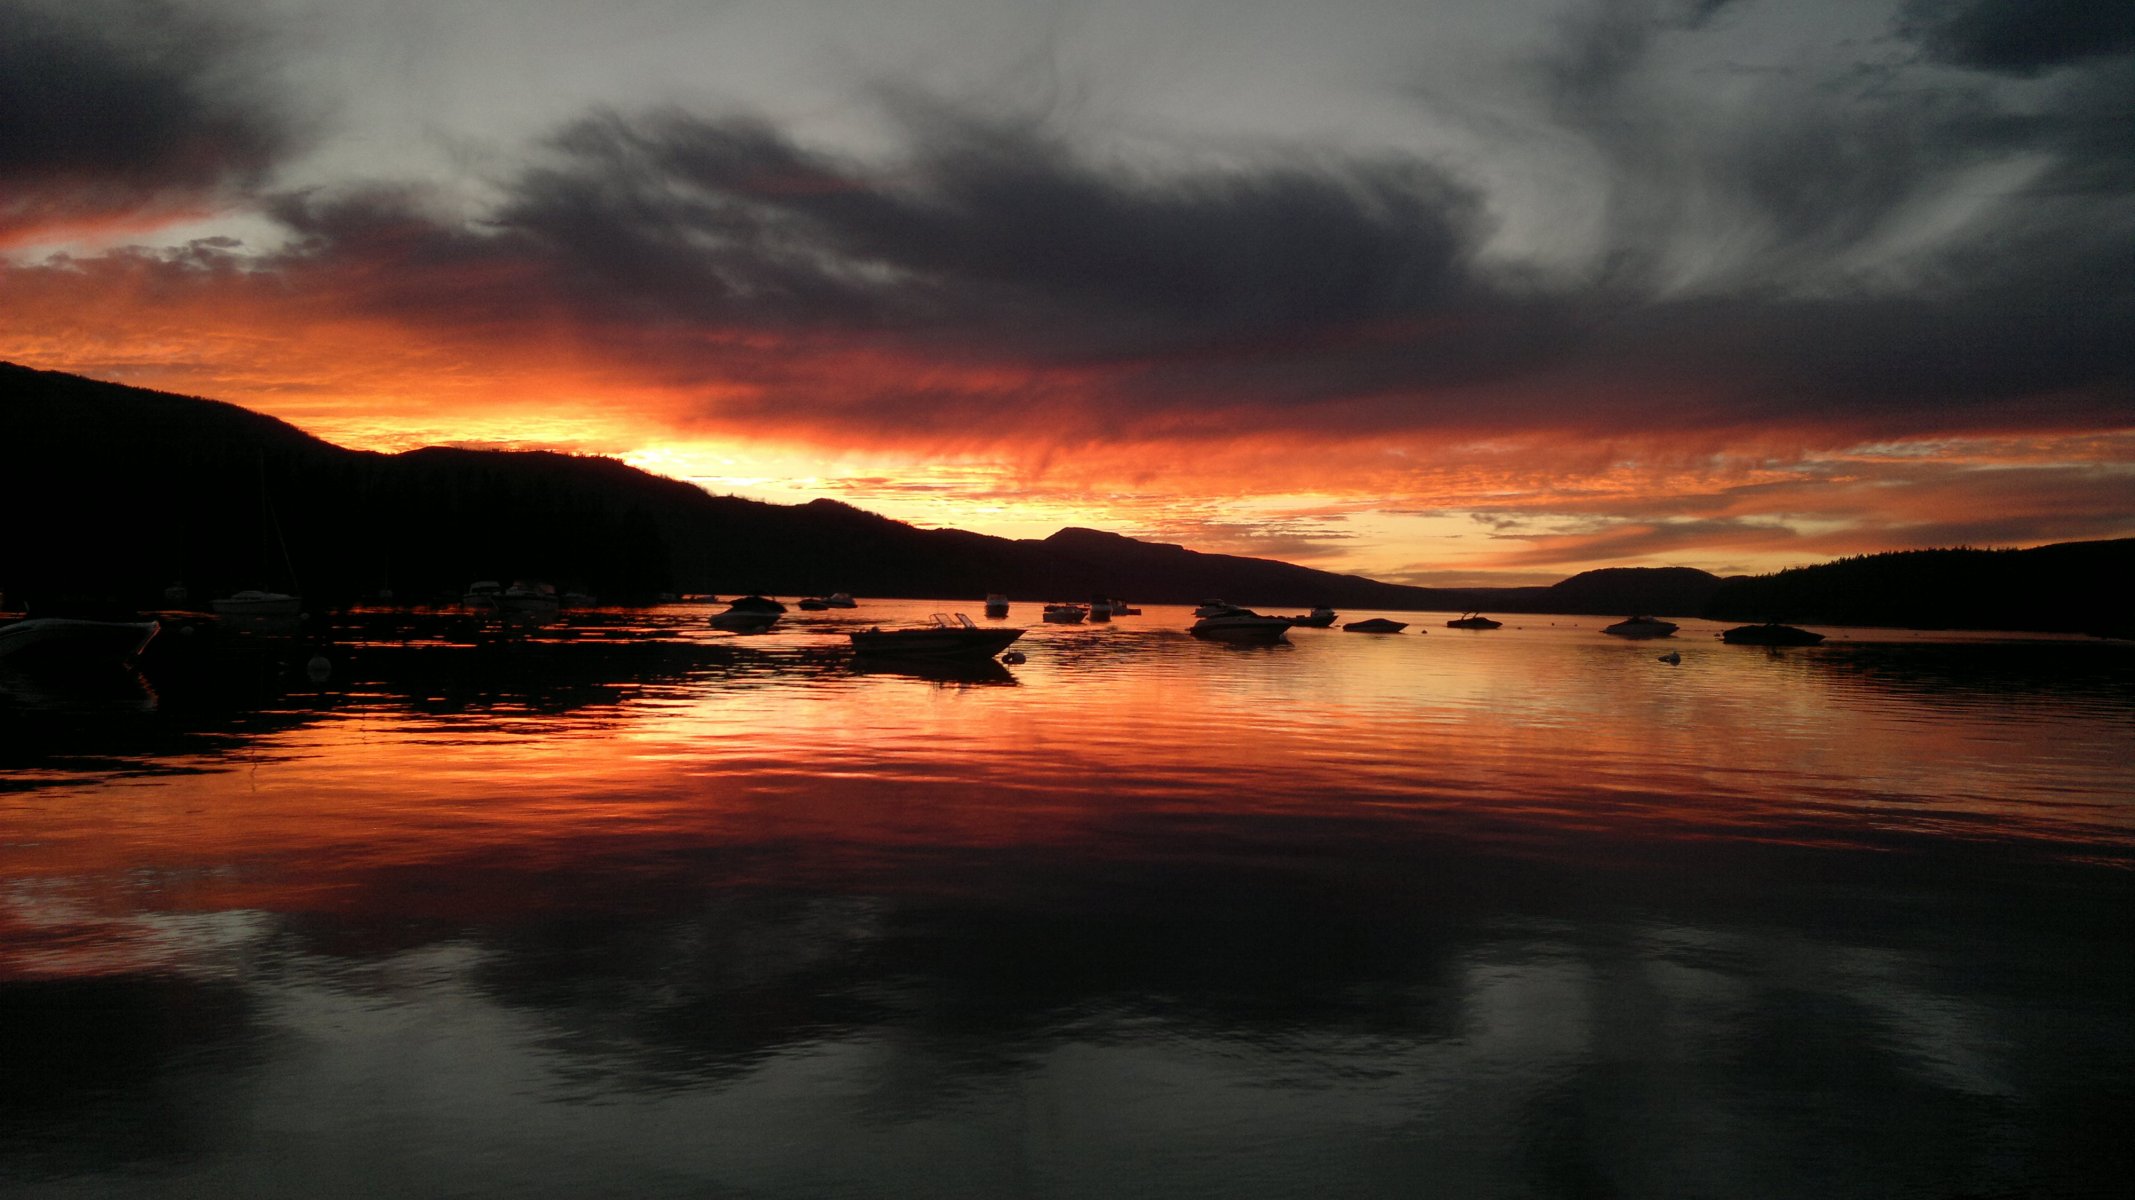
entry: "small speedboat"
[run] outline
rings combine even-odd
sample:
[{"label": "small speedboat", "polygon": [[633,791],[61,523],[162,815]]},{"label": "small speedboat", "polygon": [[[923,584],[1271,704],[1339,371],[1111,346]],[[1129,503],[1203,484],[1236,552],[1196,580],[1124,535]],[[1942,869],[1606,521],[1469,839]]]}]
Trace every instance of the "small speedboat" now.
[{"label": "small speedboat", "polygon": [[981,627],[963,613],[950,614],[934,613],[929,625],[895,629],[876,628],[849,632],[855,654],[872,657],[989,658],[1005,649],[1023,634],[1020,628]]},{"label": "small speedboat", "polygon": [[1473,612],[1469,612],[1456,619],[1447,621],[1446,627],[1453,629],[1486,630],[1500,628],[1502,623]]},{"label": "small speedboat", "polygon": [[161,628],[157,621],[125,622],[56,617],[31,617],[0,625],[0,660],[23,663],[122,662],[140,654]]},{"label": "small speedboat", "polygon": [[1226,605],[1225,611],[1199,619],[1188,631],[1191,635],[1201,639],[1236,642],[1271,642],[1284,640],[1291,623],[1286,617],[1264,616],[1249,610]]},{"label": "small speedboat", "polygon": [[1373,618],[1347,623],[1342,626],[1344,631],[1353,632],[1392,634],[1399,633],[1406,628],[1406,623],[1382,618]]},{"label": "small speedboat", "polygon": [[1010,603],[1006,595],[1001,593],[990,593],[984,599],[984,615],[989,618],[996,619],[1006,618],[1009,614]]},{"label": "small speedboat", "polygon": [[731,602],[727,610],[711,617],[709,623],[714,628],[739,634],[751,634],[765,632],[775,625],[785,611],[784,605],[760,596],[751,595],[738,598]]},{"label": "small speedboat", "polygon": [[1292,626],[1307,628],[1328,628],[1333,626],[1339,615],[1331,607],[1320,606],[1313,609],[1308,615],[1286,618]]},{"label": "small speedboat", "polygon": [[1768,646],[1799,646],[1816,645],[1825,639],[1825,635],[1774,622],[1747,625],[1727,630],[1721,636],[1723,643]]},{"label": "small speedboat", "polygon": [[1610,635],[1634,639],[1642,639],[1666,637],[1673,635],[1680,627],[1676,624],[1647,616],[1635,616],[1606,627],[1600,632]]},{"label": "small speedboat", "polygon": [[1071,624],[1082,623],[1089,614],[1083,606],[1074,604],[1049,604],[1044,607],[1042,615],[1044,621],[1051,623]]}]

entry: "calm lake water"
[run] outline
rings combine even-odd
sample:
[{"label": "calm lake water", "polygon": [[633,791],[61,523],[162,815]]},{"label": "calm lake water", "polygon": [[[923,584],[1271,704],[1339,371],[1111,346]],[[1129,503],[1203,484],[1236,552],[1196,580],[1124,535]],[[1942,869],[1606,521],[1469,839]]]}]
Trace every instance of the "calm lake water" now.
[{"label": "calm lake water", "polygon": [[342,630],[326,680],[306,676],[307,651],[169,631],[144,671],[69,683],[0,675],[0,1185],[6,1196],[2127,1196],[2135,1168],[2135,644],[1845,630],[1815,649],[1724,647],[1701,621],[1664,643],[1616,641],[1597,618],[1508,616],[1501,631],[1461,633],[1426,613],[1395,637],[1300,629],[1274,648],[1198,643],[1177,607],[1090,627],[1044,626],[1019,603],[1026,663],[949,676],[855,666],[840,631],[977,603],[866,602],[853,613],[798,614],[759,638],[712,632],[702,607],[590,612],[520,646],[439,641],[440,621],[375,613]]}]

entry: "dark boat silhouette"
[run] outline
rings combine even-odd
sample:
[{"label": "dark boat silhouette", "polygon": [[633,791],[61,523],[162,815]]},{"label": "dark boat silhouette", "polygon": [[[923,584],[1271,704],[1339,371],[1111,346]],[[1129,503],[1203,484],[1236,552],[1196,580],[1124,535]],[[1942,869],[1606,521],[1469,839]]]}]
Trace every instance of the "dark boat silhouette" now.
[{"label": "dark boat silhouette", "polygon": [[980,627],[964,614],[935,613],[929,625],[905,628],[856,630],[848,634],[855,654],[871,658],[987,659],[1005,649],[1023,634],[1020,628]]},{"label": "dark boat silhouette", "polygon": [[1469,612],[1456,619],[1447,621],[1445,627],[1455,629],[1484,630],[1500,628],[1503,623],[1474,612]]},{"label": "dark boat silhouette", "polygon": [[1343,630],[1350,632],[1391,634],[1401,632],[1407,627],[1406,623],[1383,618],[1372,618],[1347,623],[1342,626]]},{"label": "dark boat silhouette", "polygon": [[1723,642],[1731,644],[1766,646],[1802,646],[1815,645],[1825,640],[1825,635],[1774,622],[1735,627],[1722,633]]}]

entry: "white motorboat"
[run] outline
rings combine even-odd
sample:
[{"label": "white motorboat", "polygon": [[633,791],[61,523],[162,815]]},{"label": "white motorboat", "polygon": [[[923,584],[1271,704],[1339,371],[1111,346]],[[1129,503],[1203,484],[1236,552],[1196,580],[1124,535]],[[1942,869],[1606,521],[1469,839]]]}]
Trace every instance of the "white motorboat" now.
[{"label": "white motorboat", "polygon": [[56,617],[38,617],[21,619],[0,627],[0,660],[24,663],[78,661],[123,661],[138,656],[161,629],[157,621],[125,622]]},{"label": "white motorboat", "polygon": [[1191,635],[1202,639],[1237,642],[1271,642],[1284,640],[1292,622],[1286,617],[1264,616],[1247,609],[1225,606],[1226,611],[1201,618],[1188,630]]},{"label": "white motorboat", "polygon": [[1606,627],[1600,632],[1610,635],[1634,639],[1645,639],[1673,636],[1679,625],[1647,616],[1635,616]]},{"label": "white motorboat", "polygon": [[950,614],[934,613],[929,625],[885,630],[880,627],[848,634],[856,654],[874,657],[991,657],[1017,640],[1024,632],[1019,628],[989,628],[979,626],[963,613]]},{"label": "white motorboat", "polygon": [[227,616],[295,616],[302,612],[302,598],[283,593],[246,589],[234,593],[230,596],[213,600],[210,605],[217,614]]}]

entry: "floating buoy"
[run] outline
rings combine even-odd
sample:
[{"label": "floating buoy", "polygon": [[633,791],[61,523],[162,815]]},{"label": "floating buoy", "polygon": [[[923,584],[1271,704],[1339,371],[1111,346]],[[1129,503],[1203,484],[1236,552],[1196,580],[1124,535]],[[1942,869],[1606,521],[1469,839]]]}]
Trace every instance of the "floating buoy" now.
[{"label": "floating buoy", "polygon": [[1022,652],[1011,650],[1001,656],[1001,662],[1009,664],[1019,664],[1026,661],[1026,657]]},{"label": "floating buoy", "polygon": [[323,682],[330,676],[332,668],[331,661],[323,654],[316,654],[308,660],[306,667],[307,676],[314,681]]},{"label": "floating buoy", "polygon": [[1672,651],[1667,654],[1658,656],[1658,661],[1664,662],[1672,666],[1677,665],[1681,662],[1681,654],[1677,651]]}]

